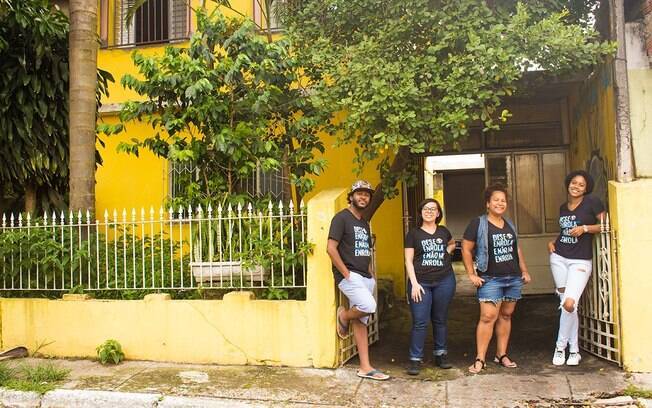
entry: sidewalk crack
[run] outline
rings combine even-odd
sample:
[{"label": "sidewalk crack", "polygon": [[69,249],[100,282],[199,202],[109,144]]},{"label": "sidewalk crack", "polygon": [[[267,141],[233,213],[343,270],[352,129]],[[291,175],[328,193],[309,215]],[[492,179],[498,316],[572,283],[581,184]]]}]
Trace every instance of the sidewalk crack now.
[{"label": "sidewalk crack", "polygon": [[570,397],[570,401],[574,401],[574,397],[572,387],[568,375],[565,375],[565,378],[568,386]]},{"label": "sidewalk crack", "polygon": [[148,370],[148,369],[149,368],[145,367],[130,376],[124,380],[115,387],[115,390],[119,390],[124,384],[132,379],[136,376]]}]

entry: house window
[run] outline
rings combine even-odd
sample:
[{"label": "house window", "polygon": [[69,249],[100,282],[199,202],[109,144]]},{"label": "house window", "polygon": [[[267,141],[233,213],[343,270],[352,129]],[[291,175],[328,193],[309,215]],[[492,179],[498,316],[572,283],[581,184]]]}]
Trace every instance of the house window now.
[{"label": "house window", "polygon": [[189,182],[197,182],[200,178],[199,168],[193,162],[178,162],[168,162],[168,178],[169,182],[168,189],[168,194],[169,198],[173,198],[182,197]]},{"label": "house window", "polygon": [[265,8],[265,2],[270,3],[269,21],[269,25],[272,31],[278,31],[283,29],[281,23],[277,17],[277,6],[285,0],[253,0],[254,21],[260,28],[267,29],[267,12]]},{"label": "house window", "polygon": [[[240,179],[235,182],[234,188],[237,193],[246,194],[251,198],[268,196],[276,200],[284,200],[289,197],[285,197],[285,187],[288,182],[281,169],[265,171],[259,166],[254,173],[249,177]],[[202,179],[199,168],[193,163],[189,162],[169,162],[168,177],[169,182],[168,187],[168,194],[169,198],[173,198],[182,197],[189,182],[197,182],[201,183]]]},{"label": "house window", "polygon": [[114,45],[121,46],[157,43],[189,38],[189,9],[187,0],[147,0],[137,9],[129,21],[127,17],[129,10],[135,5],[135,0],[116,0],[115,15],[115,28]]}]

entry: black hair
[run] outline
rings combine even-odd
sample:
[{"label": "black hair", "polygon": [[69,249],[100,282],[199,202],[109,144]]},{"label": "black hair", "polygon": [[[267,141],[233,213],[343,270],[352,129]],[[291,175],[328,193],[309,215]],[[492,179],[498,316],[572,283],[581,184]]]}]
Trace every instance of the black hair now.
[{"label": "black hair", "polygon": [[593,190],[594,186],[594,181],[591,175],[587,172],[583,170],[576,170],[571,172],[566,176],[565,181],[565,186],[567,191],[573,178],[579,176],[583,177],[586,183],[586,190],[584,195],[590,194]]},{"label": "black hair", "polygon": [[484,190],[484,197],[485,203],[489,203],[494,192],[501,192],[505,194],[505,197],[508,202],[509,200],[509,195],[507,190],[505,186],[499,183],[494,184],[490,185]]},{"label": "black hair", "polygon": [[418,227],[421,227],[423,223],[423,219],[421,213],[426,204],[431,203],[436,203],[439,213],[435,220],[435,224],[438,225],[443,218],[443,211],[441,205],[436,199],[430,198],[422,200],[418,207],[418,211],[416,219],[416,223]]},{"label": "black hair", "polygon": [[352,197],[355,192],[361,191],[368,192],[370,196],[370,200],[373,196],[372,192],[367,189],[358,189],[358,190],[351,192],[350,191],[347,195],[347,203],[350,204],[352,203]]}]

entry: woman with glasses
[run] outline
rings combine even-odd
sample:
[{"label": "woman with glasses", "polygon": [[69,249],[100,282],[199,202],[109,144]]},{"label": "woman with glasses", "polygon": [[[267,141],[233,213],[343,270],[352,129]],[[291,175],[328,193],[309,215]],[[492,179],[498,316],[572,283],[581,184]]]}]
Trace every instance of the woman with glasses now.
[{"label": "woman with glasses", "polygon": [[409,231],[405,240],[405,264],[408,276],[408,294],[413,323],[412,327],[409,352],[410,364],[406,373],[418,376],[424,355],[424,345],[427,334],[428,321],[432,321],[434,342],[433,356],[436,366],[445,369],[453,367],[447,360],[447,322],[448,308],[455,292],[456,282],[452,267],[450,254],[455,249],[455,242],[447,228],[439,225],[443,215],[440,204],[434,199],[426,199],[420,203],[417,216],[417,227]]}]

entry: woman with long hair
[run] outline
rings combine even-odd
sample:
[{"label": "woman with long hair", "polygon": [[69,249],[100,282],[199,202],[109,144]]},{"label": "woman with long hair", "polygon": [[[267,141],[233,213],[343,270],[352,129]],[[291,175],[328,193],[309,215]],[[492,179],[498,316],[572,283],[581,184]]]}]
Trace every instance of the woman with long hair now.
[{"label": "woman with long hair", "polygon": [[511,320],[517,302],[521,297],[522,286],[531,280],[522,252],[518,244],[516,229],[510,221],[504,217],[508,204],[508,194],[504,186],[497,184],[485,188],[484,196],[487,213],[472,220],[467,227],[463,235],[462,250],[463,263],[470,280],[477,289],[477,295],[480,306],[480,315],[476,330],[476,359],[467,371],[478,374],[485,366],[487,348],[495,330],[496,336],[496,351],[494,362],[505,368],[516,368],[517,364],[510,358],[507,352],[511,329]]},{"label": "woman with long hair", "polygon": [[410,364],[406,373],[417,376],[424,356],[424,345],[427,334],[428,320],[432,322],[434,345],[433,355],[436,366],[445,369],[453,368],[447,358],[447,328],[448,308],[455,292],[456,282],[452,267],[450,254],[455,249],[455,243],[449,230],[445,227],[438,224],[444,216],[439,202],[434,199],[425,199],[419,205],[417,217],[417,227],[409,231],[405,240],[405,265],[409,279],[408,284],[409,303],[413,321],[410,342],[409,354]]},{"label": "woman with long hair", "polygon": [[[559,213],[560,234],[555,240],[548,243],[548,247],[550,254],[550,265],[557,292],[561,301],[561,311],[558,335],[552,361],[554,365],[560,366],[565,363],[571,366],[578,365],[581,359],[578,340],[579,322],[577,311],[577,305],[592,272],[592,235],[601,231],[599,221],[604,217],[604,206],[600,200],[589,195],[593,188],[593,179],[586,171],[572,171],[565,179],[565,185],[567,192],[567,201],[561,205]],[[566,347],[569,347],[569,355],[566,361]]]}]

